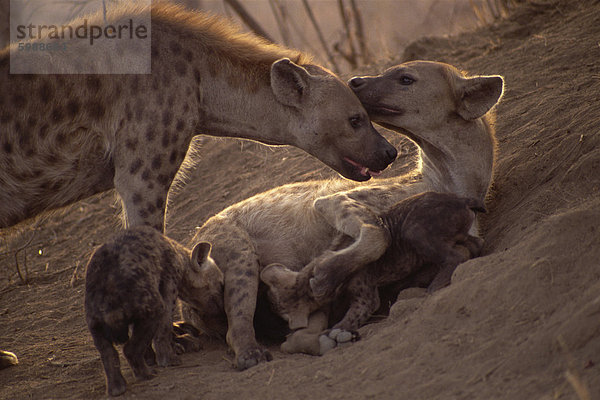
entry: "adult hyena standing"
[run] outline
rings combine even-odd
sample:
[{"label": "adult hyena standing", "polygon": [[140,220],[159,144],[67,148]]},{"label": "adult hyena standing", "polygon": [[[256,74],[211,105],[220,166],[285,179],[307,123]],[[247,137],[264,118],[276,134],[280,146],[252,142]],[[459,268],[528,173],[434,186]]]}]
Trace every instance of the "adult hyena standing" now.
[{"label": "adult hyena standing", "polygon": [[[127,5],[116,6],[107,16],[108,24],[137,24],[151,15],[151,75],[9,75],[9,48],[0,52],[0,228],[7,227],[47,210],[57,208],[115,187],[124,206],[126,226],[148,224],[162,231],[169,188],[183,161],[193,136],[199,134],[247,138],[274,145],[287,144],[302,148],[351,180],[366,180],[394,160],[397,152],[372,126],[363,107],[349,88],[329,71],[310,63],[310,59],[300,53],[268,43],[251,35],[240,33],[222,20],[163,3],[144,8]],[[65,62],[47,52],[32,52],[26,62]],[[89,60],[85,52],[108,50],[101,47],[114,45],[108,40],[99,40],[93,49],[79,49],[81,63]],[[100,15],[88,18],[88,25],[105,25]],[[119,62],[117,53],[114,60],[101,59],[103,63]]]}]

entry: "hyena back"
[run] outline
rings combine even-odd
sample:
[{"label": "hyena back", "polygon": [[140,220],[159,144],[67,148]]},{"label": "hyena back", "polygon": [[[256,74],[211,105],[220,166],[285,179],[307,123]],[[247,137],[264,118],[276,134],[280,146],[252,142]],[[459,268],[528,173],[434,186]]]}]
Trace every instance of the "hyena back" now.
[{"label": "hyena back", "polygon": [[[176,242],[169,239],[150,227],[137,227],[126,231],[118,236],[114,240],[99,247],[92,255],[87,266],[85,304],[86,320],[95,345],[100,353],[106,376],[107,394],[118,395],[126,391],[126,383],[120,371],[119,355],[112,344],[124,344],[123,351],[137,379],[150,379],[153,375],[147,364],[154,362],[153,343],[156,354],[156,363],[160,366],[175,365],[180,362],[174,351],[172,340],[172,314],[177,296],[194,308],[207,313],[222,312],[223,275],[210,256],[210,243],[200,242],[191,252]],[[133,331],[129,337],[130,325]]]}]

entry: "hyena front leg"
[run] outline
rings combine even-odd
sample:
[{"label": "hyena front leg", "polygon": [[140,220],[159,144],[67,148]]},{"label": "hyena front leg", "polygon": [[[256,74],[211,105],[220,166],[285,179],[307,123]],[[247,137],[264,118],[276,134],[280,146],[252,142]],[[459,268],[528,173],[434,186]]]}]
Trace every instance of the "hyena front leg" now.
[{"label": "hyena front leg", "polygon": [[265,349],[257,343],[253,323],[258,293],[260,265],[254,248],[246,232],[233,225],[221,225],[216,237],[205,237],[213,242],[213,257],[224,273],[224,305],[228,323],[227,342],[235,354],[235,364],[238,370],[246,369],[265,361],[269,361],[273,358],[269,351]]},{"label": "hyena front leg", "polygon": [[366,323],[374,312],[380,307],[380,300],[377,286],[364,274],[359,273],[353,277],[345,288],[346,293],[351,300],[350,305],[342,320],[334,325],[333,329],[339,329],[347,331],[355,331]]},{"label": "hyena front leg", "polygon": [[367,207],[352,199],[343,192],[329,196],[325,196],[315,200],[314,207],[328,222],[340,232],[355,239],[350,245],[339,250],[328,250],[304,268],[312,267],[314,271],[310,283],[311,289],[317,302],[324,303],[330,300],[339,286],[349,277],[367,264],[380,258],[389,246],[390,240],[389,232],[385,229],[379,217]]},{"label": "hyena front leg", "polygon": [[187,144],[182,149],[156,146],[142,148],[140,144],[127,146],[128,142],[126,140],[115,152],[115,169],[114,186],[120,196],[123,206],[126,228],[141,225],[149,225],[162,232],[164,231],[164,223],[168,192],[175,176],[180,167],[187,150]]}]

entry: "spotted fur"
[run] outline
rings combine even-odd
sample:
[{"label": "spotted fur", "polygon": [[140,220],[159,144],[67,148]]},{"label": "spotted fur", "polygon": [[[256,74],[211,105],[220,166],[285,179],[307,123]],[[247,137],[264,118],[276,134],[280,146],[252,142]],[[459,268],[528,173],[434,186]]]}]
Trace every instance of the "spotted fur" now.
[{"label": "spotted fur", "polygon": [[[149,225],[163,231],[168,192],[176,174],[181,168],[193,136],[203,134],[251,139],[274,145],[290,144],[305,150],[350,179],[368,180],[357,165],[381,171],[396,157],[396,151],[372,126],[363,107],[349,87],[324,68],[312,64],[309,56],[267,42],[252,35],[241,33],[224,20],[161,1],[145,8],[123,2],[109,9],[108,23],[117,26],[131,19],[136,26],[151,18],[151,73],[142,75],[80,74],[37,75],[29,74],[9,74],[9,48],[0,51],[0,228],[9,227],[45,211],[55,209],[114,187],[122,200],[126,226]],[[82,61],[99,59],[85,52],[102,51],[107,55],[114,54],[107,40],[86,48],[70,41],[67,47],[79,53],[72,57]],[[48,52],[29,52],[26,63],[54,62],[58,68],[64,60],[55,55],[50,62]],[[104,25],[102,14],[87,17],[89,24]],[[102,73],[100,62],[121,62],[117,54],[115,59],[101,60],[89,67]]]},{"label": "spotted fur", "polygon": [[[271,355],[257,342],[253,322],[260,292],[260,271],[272,262],[282,264],[294,271],[310,266],[310,294],[324,304],[331,300],[340,284],[370,263],[380,258],[389,246],[390,238],[379,217],[390,210],[393,205],[410,196],[426,191],[454,193],[460,196],[474,198],[483,203],[492,179],[495,142],[490,110],[501,97],[503,85],[502,78],[494,76],[469,78],[452,66],[433,62],[412,62],[397,66],[376,77],[366,77],[350,81],[353,89],[366,105],[374,121],[408,135],[420,148],[421,168],[407,176],[379,180],[362,185],[340,180],[309,182],[286,185],[258,195],[231,206],[207,221],[197,232],[194,241],[207,240],[213,244],[213,254],[225,276],[225,310],[229,324],[220,327],[236,355],[236,366],[242,370],[269,359]],[[402,85],[399,78],[404,74],[414,77],[413,85]],[[184,310],[184,318],[198,320],[193,310]],[[344,245],[336,247],[333,242],[340,237],[346,237]]]},{"label": "spotted fur", "polygon": [[210,256],[210,244],[202,241],[190,251],[159,233],[151,227],[137,227],[126,231],[110,242],[99,247],[92,255],[87,265],[85,303],[86,320],[95,345],[100,353],[106,376],[107,393],[113,396],[121,394],[126,390],[126,383],[120,371],[119,356],[113,345],[124,344],[123,351],[137,379],[149,379],[154,375],[148,367],[154,360],[153,343],[156,354],[156,362],[160,367],[181,363],[174,351],[171,333],[173,310],[177,296],[202,314],[209,315],[221,312],[223,305],[223,275]]}]

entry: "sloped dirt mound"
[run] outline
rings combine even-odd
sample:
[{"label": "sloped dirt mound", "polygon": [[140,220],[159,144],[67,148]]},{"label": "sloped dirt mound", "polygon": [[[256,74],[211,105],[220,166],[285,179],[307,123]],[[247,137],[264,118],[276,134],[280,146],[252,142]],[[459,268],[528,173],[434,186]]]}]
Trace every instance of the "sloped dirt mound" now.
[{"label": "sloped dirt mound", "polygon": [[[182,367],[164,369],[154,381],[131,384],[126,397],[149,398],[295,398],[516,399],[593,399],[600,394],[600,101],[600,3],[573,1],[530,1],[508,19],[493,26],[453,38],[427,38],[410,45],[403,57],[445,61],[476,74],[502,74],[508,87],[498,110],[497,132],[499,144],[495,182],[483,226],[486,243],[484,256],[458,266],[451,286],[429,297],[401,299],[394,305],[388,320],[361,328],[363,340],[320,357],[285,355],[272,348],[276,360],[240,373],[232,370],[224,342],[207,342],[202,352],[185,355]],[[118,227],[112,193],[79,203],[61,213],[22,228],[4,240],[0,254],[0,347],[18,353],[20,365],[0,371],[0,398],[93,398],[103,396],[104,386],[101,363],[84,324],[82,270],[93,246],[105,241]],[[226,206],[251,195],[287,182],[335,176],[317,161],[294,149],[270,149],[247,142],[204,138],[197,167],[187,178],[188,183],[172,200],[168,233],[183,242],[192,237],[194,227]],[[414,148],[397,136],[390,136],[404,155],[386,175],[398,174],[413,165]],[[23,276],[27,265],[28,285],[17,284],[15,253]],[[126,380],[134,381],[130,369],[124,366]],[[379,65],[366,72],[378,72],[388,65]]]}]

